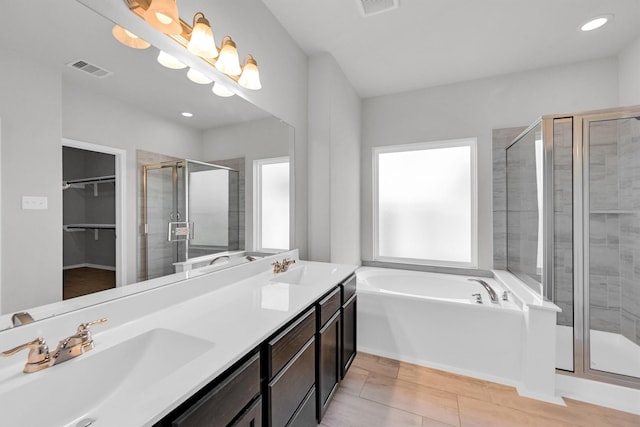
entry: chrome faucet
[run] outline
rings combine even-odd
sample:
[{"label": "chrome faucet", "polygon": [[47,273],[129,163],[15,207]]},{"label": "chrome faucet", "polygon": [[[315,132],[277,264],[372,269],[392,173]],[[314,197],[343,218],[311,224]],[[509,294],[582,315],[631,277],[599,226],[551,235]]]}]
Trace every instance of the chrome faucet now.
[{"label": "chrome faucet", "polygon": [[17,312],[12,315],[11,320],[12,318],[12,323],[14,327],[26,324],[31,323],[34,321],[33,317],[27,312]]},{"label": "chrome faucet", "polygon": [[291,259],[284,258],[281,263],[277,261],[271,264],[274,266],[273,271],[275,273],[282,273],[287,271],[290,265],[296,262],[295,260]]},{"label": "chrome faucet", "polygon": [[27,361],[23,369],[24,373],[32,373],[55,365],[76,357],[94,348],[94,344],[90,328],[89,327],[93,325],[105,323],[108,319],[104,318],[79,325],[75,334],[68,337],[64,340],[60,341],[55,351],[51,353],[45,339],[41,337],[1,353],[0,355],[6,357],[11,356],[25,349],[29,349]]},{"label": "chrome faucet", "polygon": [[212,265],[217,261],[221,259],[225,259],[230,260],[230,256],[226,255],[223,255],[216,257],[211,260],[209,264],[210,265]]},{"label": "chrome faucet", "polygon": [[473,281],[478,283],[482,285],[486,290],[488,293],[490,297],[491,302],[494,304],[499,304],[499,299],[497,294],[493,288],[486,282],[483,280],[471,278],[470,277],[469,281]]}]

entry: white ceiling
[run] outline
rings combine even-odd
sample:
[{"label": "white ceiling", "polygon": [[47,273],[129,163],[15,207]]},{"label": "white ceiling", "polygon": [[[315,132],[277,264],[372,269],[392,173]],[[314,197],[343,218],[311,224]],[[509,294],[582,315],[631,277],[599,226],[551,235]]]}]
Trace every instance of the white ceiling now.
[{"label": "white ceiling", "polygon": [[[58,0],[8,1],[0,0],[0,46],[23,55],[27,52],[40,63],[62,71],[64,80],[85,89],[88,97],[94,92],[114,98],[147,112],[198,129],[206,129],[239,122],[259,119],[272,116],[239,97],[221,98],[211,92],[212,85],[197,85],[186,79],[186,70],[170,70],[159,65],[156,61],[158,50],[153,47],[143,50],[136,50],[123,46],[112,37],[111,30],[114,24],[75,0]],[[83,60],[113,72],[112,76],[100,79],[66,66],[70,61]],[[179,115],[183,111],[194,112],[194,117],[188,119]],[[37,3],[38,11],[34,12],[34,3]]]},{"label": "white ceiling", "polygon": [[[357,0],[262,0],[306,53],[328,52],[332,54],[360,96],[370,97],[527,70],[613,56],[640,35],[640,0],[399,0],[399,9],[364,18]],[[582,33],[576,29],[589,18],[605,13],[614,15],[614,20],[601,29],[588,33]]]}]

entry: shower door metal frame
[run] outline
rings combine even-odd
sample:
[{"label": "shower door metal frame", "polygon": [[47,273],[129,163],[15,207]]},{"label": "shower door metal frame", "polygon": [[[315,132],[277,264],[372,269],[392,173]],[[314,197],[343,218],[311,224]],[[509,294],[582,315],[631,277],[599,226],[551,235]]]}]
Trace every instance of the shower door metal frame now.
[{"label": "shower door metal frame", "polygon": [[589,241],[590,224],[589,163],[590,133],[589,125],[593,122],[634,118],[640,116],[640,107],[621,108],[583,113],[574,115],[574,184],[573,188],[574,196],[574,250],[576,255],[574,261],[575,270],[574,281],[574,369],[577,376],[604,382],[640,389],[640,379],[616,373],[597,370],[591,368],[590,312],[589,259],[590,254]]},{"label": "shower door metal frame", "polygon": [[[154,170],[166,168],[172,168],[173,202],[173,211],[177,212],[179,221],[179,214],[178,207],[179,203],[178,186],[178,168],[181,167],[185,168],[185,160],[172,160],[153,164],[143,165],[143,186],[142,209],[143,233],[145,240],[145,256],[143,257],[144,267],[144,280],[148,280],[149,276],[149,272],[148,253],[149,249],[148,232],[148,225],[147,202],[148,191],[147,172],[150,170]],[[188,201],[186,193],[185,196],[185,218],[187,218]],[[186,245],[188,246],[188,241],[186,241]]]}]

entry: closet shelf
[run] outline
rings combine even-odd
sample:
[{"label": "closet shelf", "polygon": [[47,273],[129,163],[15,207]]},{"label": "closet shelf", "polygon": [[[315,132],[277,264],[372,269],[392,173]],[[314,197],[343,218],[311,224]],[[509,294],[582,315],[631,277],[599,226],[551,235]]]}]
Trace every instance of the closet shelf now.
[{"label": "closet shelf", "polygon": [[606,214],[632,214],[636,213],[632,210],[611,209],[601,209],[599,210],[592,210],[588,213],[597,215]]},{"label": "closet shelf", "polygon": [[114,175],[106,175],[108,176],[91,177],[80,179],[71,180],[63,181],[67,184],[91,184],[104,183],[115,182],[116,176]]},{"label": "closet shelf", "polygon": [[63,226],[64,231],[83,231],[89,229],[97,230],[102,229],[115,229],[115,224],[68,224]]}]

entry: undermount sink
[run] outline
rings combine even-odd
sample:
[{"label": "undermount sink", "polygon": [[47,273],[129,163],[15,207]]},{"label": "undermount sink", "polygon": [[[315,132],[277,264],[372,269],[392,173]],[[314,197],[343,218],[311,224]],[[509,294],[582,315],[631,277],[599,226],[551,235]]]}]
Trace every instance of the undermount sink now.
[{"label": "undermount sink", "polygon": [[20,383],[13,387],[8,383],[0,389],[0,415],[3,425],[20,426],[38,426],[42,425],[75,426],[87,419],[99,421],[101,411],[116,411],[124,405],[134,404],[139,396],[153,388],[158,381],[176,371],[214,346],[211,342],[167,329],[154,329],[102,351],[94,350],[62,364],[31,374],[22,374],[14,380]]},{"label": "undermount sink", "polygon": [[299,265],[295,265],[289,268],[289,270],[283,273],[276,273],[274,277],[270,280],[273,282],[284,283],[298,285],[310,285],[319,284],[327,280],[331,280],[338,270],[337,266],[331,264],[321,263],[306,263]]}]

